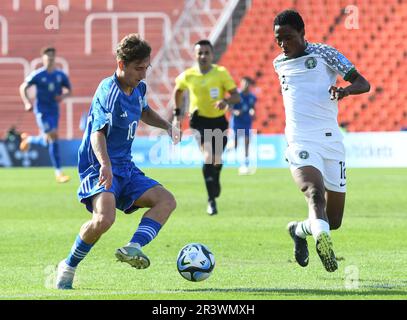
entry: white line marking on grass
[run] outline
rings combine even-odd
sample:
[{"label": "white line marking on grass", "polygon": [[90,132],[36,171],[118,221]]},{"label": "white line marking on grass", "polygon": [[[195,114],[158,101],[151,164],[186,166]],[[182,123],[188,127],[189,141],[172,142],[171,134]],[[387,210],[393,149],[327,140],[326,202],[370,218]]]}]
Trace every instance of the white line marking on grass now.
[{"label": "white line marking on grass", "polygon": [[85,292],[81,293],[81,292],[74,289],[73,291],[68,293],[66,290],[60,291],[60,293],[38,294],[28,294],[6,295],[0,295],[0,299],[8,299],[31,298],[35,298],[56,297],[63,298],[65,297],[86,296],[121,295],[132,295],[155,294],[166,294],[183,293],[187,291],[179,290],[165,290],[157,291],[153,290],[141,291],[135,291],[113,292]]}]

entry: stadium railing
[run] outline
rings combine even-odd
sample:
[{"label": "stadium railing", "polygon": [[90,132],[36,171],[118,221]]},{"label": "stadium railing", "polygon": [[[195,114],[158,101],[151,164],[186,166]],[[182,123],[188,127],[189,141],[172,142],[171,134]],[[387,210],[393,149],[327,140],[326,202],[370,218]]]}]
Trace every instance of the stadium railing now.
[{"label": "stadium railing", "polygon": [[121,13],[118,12],[114,13],[94,13],[90,14],[86,17],[85,24],[85,54],[89,56],[92,52],[92,25],[93,21],[100,19],[111,19],[112,52],[115,52],[115,48],[118,42],[118,38],[119,34],[118,29],[118,19],[129,19],[133,18],[138,20],[138,32],[144,39],[145,21],[147,19],[162,19],[163,21],[162,36],[163,34],[163,43],[167,44],[169,40],[168,32],[166,31],[171,30],[171,21],[167,14],[159,12],[123,12]]},{"label": "stadium railing", "polygon": [[3,55],[7,55],[8,53],[8,24],[7,20],[4,16],[0,16],[1,35],[1,51]]}]

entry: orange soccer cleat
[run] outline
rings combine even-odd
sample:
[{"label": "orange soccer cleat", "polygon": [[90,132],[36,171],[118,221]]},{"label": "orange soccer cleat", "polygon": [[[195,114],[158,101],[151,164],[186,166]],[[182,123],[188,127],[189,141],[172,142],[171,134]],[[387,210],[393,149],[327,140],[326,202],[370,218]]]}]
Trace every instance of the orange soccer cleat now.
[{"label": "orange soccer cleat", "polygon": [[70,177],[62,173],[58,175],[56,175],[56,181],[59,183],[65,183],[69,181],[70,179]]},{"label": "orange soccer cleat", "polygon": [[22,152],[27,152],[29,150],[30,146],[30,144],[28,142],[28,134],[26,133],[22,133],[20,136],[21,140],[19,148]]}]

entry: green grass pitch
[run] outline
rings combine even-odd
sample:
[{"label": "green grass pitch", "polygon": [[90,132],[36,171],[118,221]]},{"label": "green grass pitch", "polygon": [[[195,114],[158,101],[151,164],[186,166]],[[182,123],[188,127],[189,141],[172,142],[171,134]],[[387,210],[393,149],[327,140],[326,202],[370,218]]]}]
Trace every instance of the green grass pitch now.
[{"label": "green grass pitch", "polygon": [[[315,251],[314,240],[309,237],[310,263],[305,269],[294,263],[292,243],[285,228],[288,221],[306,218],[306,205],[303,197],[294,184],[287,169],[259,169],[254,176],[238,176],[236,168],[226,168],[222,173],[222,194],[218,202],[219,215],[210,217],[206,213],[206,195],[200,168],[184,169],[145,169],[146,174],[158,180],[176,196],[178,207],[155,240],[143,249],[151,260],[151,267],[145,270],[137,270],[115,261],[114,250],[127,243],[137,227],[142,210],[128,216],[118,211],[116,223],[101,239],[78,268],[73,290],[61,291],[50,288],[55,276],[54,266],[67,255],[80,227],[90,216],[76,198],[78,180],[75,168],[66,170],[74,179],[63,186],[55,183],[52,169],[1,169],[0,216],[0,299],[160,299],[235,300],[246,299],[261,300],[284,299],[407,299],[407,261],[406,238],[407,222],[406,169],[348,169],[348,189],[345,216],[341,229],[332,233],[334,248],[339,261],[339,269],[332,274],[325,271]],[[216,266],[210,278],[200,283],[187,282],[177,273],[175,260],[180,248],[191,241],[205,243],[215,255]]]}]

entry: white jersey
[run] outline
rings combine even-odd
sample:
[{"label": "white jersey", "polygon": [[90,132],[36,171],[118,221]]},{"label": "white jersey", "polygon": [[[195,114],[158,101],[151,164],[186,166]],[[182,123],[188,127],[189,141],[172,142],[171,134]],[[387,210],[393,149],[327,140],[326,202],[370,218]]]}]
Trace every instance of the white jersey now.
[{"label": "white jersey", "polygon": [[300,141],[322,141],[320,139],[332,141],[342,141],[343,137],[340,131],[337,120],[338,110],[338,104],[337,100],[330,100],[330,94],[328,90],[330,86],[335,85],[338,74],[346,80],[355,69],[353,64],[343,55],[334,48],[324,44],[307,43],[304,55],[294,59],[288,59],[281,53],[273,62],[276,71],[279,77],[284,104],[286,117],[286,125],[285,132],[288,143]]}]

